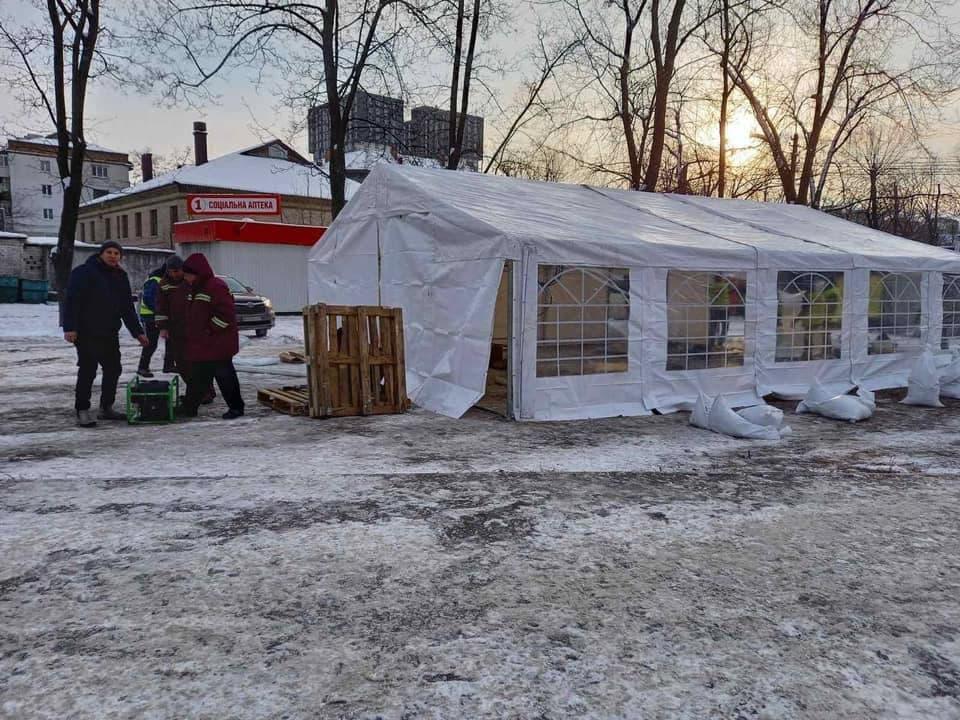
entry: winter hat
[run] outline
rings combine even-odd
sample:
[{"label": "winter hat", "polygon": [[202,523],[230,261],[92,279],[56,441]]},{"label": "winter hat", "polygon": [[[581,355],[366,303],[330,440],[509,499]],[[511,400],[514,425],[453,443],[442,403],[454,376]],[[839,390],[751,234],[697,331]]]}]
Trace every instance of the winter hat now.
[{"label": "winter hat", "polygon": [[117,242],[113,240],[107,240],[101,244],[97,255],[101,255],[108,249],[113,248],[117,250],[122,253],[123,250],[121,245]]},{"label": "winter hat", "polygon": [[184,264],[182,258],[177,255],[172,255],[167,258],[165,264],[165,268],[168,270],[177,270],[182,269]]}]

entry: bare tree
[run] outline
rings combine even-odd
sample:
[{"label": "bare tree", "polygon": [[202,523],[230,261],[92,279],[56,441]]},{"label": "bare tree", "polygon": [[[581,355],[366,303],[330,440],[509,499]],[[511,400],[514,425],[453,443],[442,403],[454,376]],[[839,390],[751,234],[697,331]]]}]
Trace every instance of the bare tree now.
[{"label": "bare tree", "polygon": [[[389,73],[394,45],[408,30],[401,13],[422,10],[411,0],[310,0],[292,3],[278,3],[267,0],[199,0],[186,4],[171,0],[148,0],[137,9],[138,42],[144,63],[149,69],[144,81],[149,84],[159,83],[168,99],[177,101],[201,96],[215,77],[230,70],[268,68],[300,85],[303,97],[319,96],[324,99],[329,123],[329,168],[333,218],[346,204],[346,170],[345,145],[352,111],[366,72]],[[313,61],[318,54],[322,62]]]},{"label": "bare tree", "polygon": [[[682,54],[695,33],[716,11],[703,3],[684,0],[613,0],[603,3],[593,0],[558,0],[565,9],[568,20],[583,35],[576,82],[583,88],[572,95],[583,108],[575,122],[593,126],[591,144],[596,147],[597,142],[618,145],[622,150],[607,149],[608,157],[585,161],[586,165],[612,177],[622,178],[633,189],[658,190],[660,185],[664,153],[668,141],[671,97],[676,76],[686,63]],[[623,157],[623,161],[610,163],[610,155]]]},{"label": "bare tree", "polygon": [[155,177],[176,170],[190,163],[194,150],[189,146],[183,146],[162,154],[153,153],[146,149],[141,151],[135,151],[130,155],[133,166],[130,179],[132,186],[142,182],[142,172],[141,159],[145,154],[150,153],[152,166]]},{"label": "bare tree", "polygon": [[[816,3],[794,0],[783,17],[784,31],[799,30],[806,43],[791,49],[790,56],[799,58],[800,67],[786,68],[769,55],[743,67],[730,66],[733,82],[747,99],[775,162],[786,201],[819,205],[828,180],[828,173],[834,157],[860,125],[890,99],[897,99],[899,112],[918,125],[924,108],[934,107],[947,99],[955,87],[956,68],[950,63],[951,53],[942,50],[942,28],[949,27],[933,3],[923,0],[820,0]],[[906,61],[899,59],[894,49],[913,45]]]},{"label": "bare tree", "polygon": [[85,135],[85,115],[88,87],[92,78],[107,70],[107,63],[97,47],[102,34],[100,0],[45,0],[46,18],[39,17],[20,24],[0,19],[0,67],[4,68],[0,81],[29,110],[37,110],[49,120],[56,132],[57,168],[63,191],[63,206],[61,212],[56,258],[54,262],[56,283],[62,303],[72,267],[78,214],[83,191],[83,170],[87,147]]},{"label": "bare tree", "polygon": [[[537,28],[534,48],[527,57],[528,63],[536,69],[532,76],[522,82],[519,94],[519,103],[497,146],[489,156],[484,172],[500,169],[501,162],[511,162],[505,159],[512,144],[525,129],[540,120],[549,120],[562,101],[561,97],[545,98],[545,90],[548,84],[555,80],[559,70],[570,61],[582,41],[582,36],[564,37],[555,29],[541,25]],[[545,138],[536,143],[535,153],[545,145]],[[551,134],[553,127],[548,127],[546,135]]]}]

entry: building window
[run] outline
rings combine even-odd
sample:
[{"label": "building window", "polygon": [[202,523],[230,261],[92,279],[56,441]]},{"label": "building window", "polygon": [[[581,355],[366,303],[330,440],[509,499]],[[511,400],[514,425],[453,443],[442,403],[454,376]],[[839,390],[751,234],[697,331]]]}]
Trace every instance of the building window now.
[{"label": "building window", "polygon": [[0,167],[8,167],[9,164],[8,157],[6,153],[0,153]]},{"label": "building window", "polygon": [[944,274],[942,295],[943,309],[943,319],[941,341],[941,349],[960,349],[960,274]]},{"label": "building window", "polygon": [[178,222],[178,211],[179,209],[177,205],[169,206],[169,216],[170,220],[171,234],[173,230],[173,225]]},{"label": "building window", "polygon": [[54,219],[54,213],[53,209],[49,208],[43,208],[43,218],[49,220]]},{"label": "building window", "polygon": [[111,224],[111,219],[108,217],[104,219],[105,235],[105,239],[108,240],[112,239]]},{"label": "building window", "polygon": [[158,234],[158,212],[155,208],[149,211],[149,216],[150,236],[155,238]]},{"label": "building window", "polygon": [[134,215],[135,237],[140,239],[143,235],[142,218],[142,213],[137,211]]},{"label": "building window", "polygon": [[843,272],[800,272],[780,271],[778,275],[778,313],[776,361],[781,362],[838,359],[841,355]]},{"label": "building window", "polygon": [[96,226],[95,221],[90,221],[89,226],[90,242],[96,244],[96,232],[95,228]]},{"label": "building window", "polygon": [[745,322],[745,307],[746,277],[744,273],[715,273],[669,270],[667,281],[668,340],[666,369],[670,371],[695,370],[742,366],[744,361],[746,335]]},{"label": "building window", "polygon": [[126,240],[129,236],[129,226],[128,222],[129,216],[125,214],[119,217],[119,222],[120,224],[119,237]]},{"label": "building window", "polygon": [[110,194],[110,190],[93,188],[92,190],[94,199],[106,196],[106,195]]},{"label": "building window", "polygon": [[40,160],[40,170],[43,172],[51,172],[51,161],[47,160]]},{"label": "building window", "polygon": [[868,323],[868,355],[918,351],[922,349],[922,326],[921,273],[892,273],[872,271],[870,277]]},{"label": "building window", "polygon": [[86,227],[84,223],[79,223],[80,236],[79,240],[82,244],[86,242]]},{"label": "building window", "polygon": [[538,272],[537,377],[576,376],[592,374],[624,372],[628,369],[629,273],[626,268],[600,268],[553,265],[538,265]]},{"label": "building window", "polygon": [[108,178],[108,170],[107,166],[103,165],[92,165],[91,169],[93,177],[102,178]]},{"label": "building window", "polygon": [[52,196],[52,186],[49,184],[42,184],[41,187],[42,194],[48,196]]}]

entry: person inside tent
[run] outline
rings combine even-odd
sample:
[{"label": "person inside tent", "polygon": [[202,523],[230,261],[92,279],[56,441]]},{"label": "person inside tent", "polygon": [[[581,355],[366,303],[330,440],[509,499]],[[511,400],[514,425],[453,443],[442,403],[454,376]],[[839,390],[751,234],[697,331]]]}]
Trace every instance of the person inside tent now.
[{"label": "person inside tent", "polygon": [[[122,247],[116,241],[105,241],[97,254],[92,256],[83,264],[73,269],[65,295],[62,322],[65,340],[75,345],[78,358],[78,371],[75,389],[75,409],[79,427],[94,427],[97,419],[121,420],[127,417],[114,409],[118,381],[122,371],[118,333],[122,323],[144,348],[149,342],[138,319],[132,296],[128,275],[121,265]],[[90,411],[92,388],[98,366],[102,369],[100,408],[96,419]]]},{"label": "person inside tent", "polygon": [[244,403],[232,359],[239,351],[239,334],[233,297],[224,281],[216,277],[203,253],[193,253],[183,264],[184,276],[190,287],[185,311],[185,357],[190,366],[187,382],[187,392],[180,410],[182,416],[194,418],[211,382],[215,378],[229,410],[222,415],[224,419],[238,418],[244,414]]}]

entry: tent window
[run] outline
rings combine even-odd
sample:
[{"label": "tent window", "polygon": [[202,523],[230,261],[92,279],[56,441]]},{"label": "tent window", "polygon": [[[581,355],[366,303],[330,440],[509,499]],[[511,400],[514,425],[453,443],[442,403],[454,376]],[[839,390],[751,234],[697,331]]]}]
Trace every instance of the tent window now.
[{"label": "tent window", "polygon": [[922,349],[922,326],[921,273],[891,273],[872,271],[870,275],[870,285],[868,327],[868,355],[915,351]]},{"label": "tent window", "polygon": [[553,265],[538,265],[538,318],[537,377],[575,376],[604,373],[626,372],[628,364],[629,270],[622,268],[600,268]]},{"label": "tent window", "polygon": [[781,362],[837,359],[841,357],[843,272],[800,272],[780,271],[778,275],[778,315],[776,361]]},{"label": "tent window", "polygon": [[960,274],[943,274],[943,292],[942,296],[943,306],[942,349],[949,349],[960,348]]},{"label": "tent window", "polygon": [[742,366],[744,362],[745,334],[745,303],[746,273],[727,273],[693,272],[672,270],[668,272],[667,285],[668,344],[666,370],[675,371]]}]

